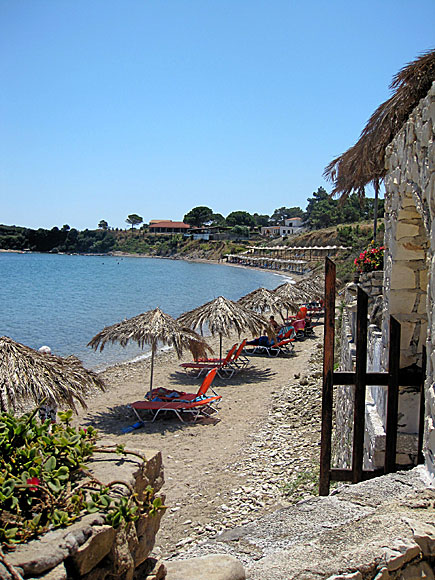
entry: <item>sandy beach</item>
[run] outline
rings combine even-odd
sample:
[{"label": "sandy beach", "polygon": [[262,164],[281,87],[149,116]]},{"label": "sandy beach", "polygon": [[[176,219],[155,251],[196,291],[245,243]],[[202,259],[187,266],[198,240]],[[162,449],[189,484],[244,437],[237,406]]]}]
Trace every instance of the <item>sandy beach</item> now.
[{"label": "sandy beach", "polygon": [[[268,492],[262,487],[260,504],[248,516],[242,510],[238,516],[225,513],[231,495],[235,489],[246,489],[247,471],[234,467],[246,454],[247,448],[267,422],[274,419],[276,400],[288,396],[288,389],[295,389],[300,406],[289,414],[300,414],[307,401],[299,383],[320,364],[323,328],[320,324],[314,336],[295,343],[294,354],[288,357],[270,358],[266,356],[253,356],[247,369],[228,380],[217,378],[213,386],[222,397],[219,413],[212,418],[183,424],[176,417],[162,418],[126,434],[121,431],[137,421],[128,404],[144,397],[149,383],[149,359],[112,367],[101,373],[107,385],[107,392],[95,394],[88,402],[88,410],[80,412],[74,423],[84,425],[91,424],[99,430],[101,438],[106,442],[123,443],[127,448],[160,450],[163,456],[165,483],[163,490],[169,508],[163,519],[157,538],[155,552],[167,558],[178,554],[183,549],[240,521],[259,516],[289,500],[280,492],[285,479],[292,477],[291,470],[272,481]],[[180,361],[173,350],[160,352],[155,364],[153,387],[162,386],[196,393],[201,380],[187,375],[179,365]],[[318,453],[318,422],[317,417],[315,430],[308,421],[306,433],[314,433],[309,449],[303,447],[303,463],[296,469],[311,469]],[[253,471],[264,459],[255,452],[248,460]],[[224,340],[224,349],[228,348],[240,339],[236,336]],[[218,338],[209,341],[218,353]],[[264,483],[264,475],[258,478],[259,485]],[[186,353],[182,360],[190,360],[190,354]],[[258,498],[260,492],[252,490]]]}]

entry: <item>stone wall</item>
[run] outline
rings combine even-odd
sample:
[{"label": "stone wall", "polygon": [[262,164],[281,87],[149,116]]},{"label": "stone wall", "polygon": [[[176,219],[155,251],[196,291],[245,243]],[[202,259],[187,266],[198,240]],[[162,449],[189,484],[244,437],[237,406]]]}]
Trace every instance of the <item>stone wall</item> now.
[{"label": "stone wall", "polygon": [[[120,526],[116,529],[104,523],[104,517],[100,514],[90,514],[68,527],[54,530],[46,534],[39,539],[17,546],[16,550],[5,555],[8,562],[24,578],[35,578],[49,580],[65,580],[69,578],[92,580],[106,580],[115,578],[125,580],[132,579],[135,571],[146,561],[153,548],[163,510],[152,516],[143,515],[135,522]],[[145,463],[135,456],[129,455],[122,458],[113,454],[104,454],[103,457],[89,462],[90,471],[102,482],[121,481],[128,483],[133,492],[141,499],[148,484],[158,493],[163,484],[162,453],[154,451],[136,451],[147,458]],[[14,577],[0,562],[0,579],[9,580]]]},{"label": "stone wall", "polygon": [[[385,267],[385,295],[383,325],[383,361],[386,361],[388,346],[388,318],[390,314],[398,319],[402,327],[401,350],[401,367],[413,364],[421,365],[423,349],[427,345],[428,367],[425,389],[426,402],[425,451],[426,464],[430,475],[435,476],[435,409],[434,380],[435,350],[434,346],[435,318],[433,314],[435,294],[435,147],[435,82],[426,98],[422,99],[410,116],[407,122],[386,150],[385,209],[387,215],[385,237],[386,252]],[[409,405],[413,406],[416,416],[418,412],[418,394],[409,392]]]},{"label": "stone wall", "polygon": [[[364,469],[375,469],[383,467],[385,451],[386,405],[387,390],[385,386],[369,386],[366,392],[365,440]],[[402,467],[416,465],[417,458],[418,404],[416,408],[415,390],[402,385],[399,389],[399,424],[396,463]],[[334,440],[334,466],[342,468],[350,468],[352,460],[353,422],[354,386],[336,386],[336,426]],[[340,370],[347,371],[355,370],[356,331],[356,306],[357,284],[351,283],[346,286],[342,316],[340,348]],[[367,345],[367,372],[385,371],[383,360],[384,343],[382,331],[375,323],[368,326]],[[377,318],[374,313],[378,303],[383,301],[382,290],[384,272],[378,271],[359,275],[359,286],[369,295],[369,318]]]}]

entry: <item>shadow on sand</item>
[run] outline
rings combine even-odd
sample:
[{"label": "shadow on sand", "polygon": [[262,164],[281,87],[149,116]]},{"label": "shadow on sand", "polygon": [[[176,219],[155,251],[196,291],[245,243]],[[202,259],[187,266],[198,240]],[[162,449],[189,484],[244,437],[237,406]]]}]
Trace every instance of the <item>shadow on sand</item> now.
[{"label": "shadow on sand", "polygon": [[91,425],[104,435],[117,435],[128,434],[134,436],[135,432],[147,433],[151,434],[156,433],[164,434],[176,432],[182,429],[217,424],[220,420],[217,414],[210,417],[200,417],[195,423],[190,414],[184,414],[183,417],[184,422],[181,422],[173,412],[164,413],[160,413],[155,422],[151,422],[153,417],[144,412],[143,416],[144,422],[140,426],[138,420],[132,409],[125,405],[119,405],[100,412],[93,413],[91,417],[86,417],[82,423],[83,428]]}]

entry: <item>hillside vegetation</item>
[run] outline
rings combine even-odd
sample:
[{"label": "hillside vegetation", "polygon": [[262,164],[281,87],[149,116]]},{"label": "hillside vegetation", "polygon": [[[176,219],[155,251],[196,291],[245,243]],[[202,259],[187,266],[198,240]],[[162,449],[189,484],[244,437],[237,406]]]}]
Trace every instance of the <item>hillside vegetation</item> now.
[{"label": "hillside vegetation", "polygon": [[[311,230],[295,236],[286,236],[282,238],[266,238],[251,233],[250,238],[241,240],[192,240],[181,235],[159,234],[151,234],[142,229],[133,229],[116,231],[92,230],[79,231],[65,226],[61,229],[55,228],[48,230],[41,229],[35,230],[13,226],[0,226],[0,249],[21,251],[26,250],[57,253],[101,253],[118,252],[151,256],[169,257],[174,259],[221,260],[227,254],[238,254],[255,245],[324,246],[345,246],[349,248],[336,259],[338,276],[345,281],[353,274],[353,259],[370,244],[373,234],[373,226],[371,221]],[[380,222],[378,240],[383,239],[383,224]]]}]

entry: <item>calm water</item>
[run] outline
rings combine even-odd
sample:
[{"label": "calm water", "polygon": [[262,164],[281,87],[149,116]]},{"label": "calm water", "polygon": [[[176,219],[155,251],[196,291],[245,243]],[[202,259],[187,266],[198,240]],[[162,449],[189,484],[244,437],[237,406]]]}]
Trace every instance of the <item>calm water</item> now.
[{"label": "calm water", "polygon": [[118,345],[106,346],[103,352],[95,352],[86,346],[90,339],[104,327],[157,307],[175,317],[220,295],[235,300],[261,286],[271,289],[282,283],[282,277],[272,273],[218,265],[160,259],[115,257],[0,253],[0,336],[6,335],[35,349],[48,344],[54,353],[63,356],[75,354],[90,368],[102,368],[111,364],[135,358],[144,352],[135,345],[123,348]]}]

